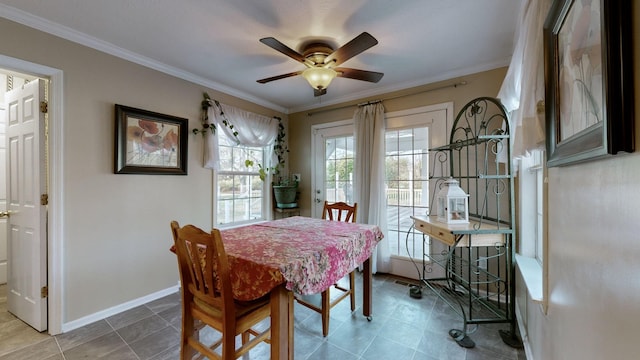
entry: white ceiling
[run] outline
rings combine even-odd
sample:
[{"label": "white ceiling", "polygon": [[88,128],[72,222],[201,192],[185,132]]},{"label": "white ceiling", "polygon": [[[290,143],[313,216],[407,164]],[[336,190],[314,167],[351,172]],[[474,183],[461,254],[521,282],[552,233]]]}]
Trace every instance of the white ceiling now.
[{"label": "white ceiling", "polygon": [[[0,0],[0,16],[133,61],[232,95],[281,111],[289,113],[376,95],[508,65],[512,53],[517,21],[521,0],[279,0],[13,0]],[[301,43],[313,38],[324,39],[340,46],[366,30],[379,41],[377,45],[347,61],[341,66],[385,73],[378,84],[337,77],[329,86],[327,95],[314,97],[313,90],[300,75],[259,85],[256,80],[304,69],[303,65],[259,42],[260,38],[272,36],[298,52]]]}]

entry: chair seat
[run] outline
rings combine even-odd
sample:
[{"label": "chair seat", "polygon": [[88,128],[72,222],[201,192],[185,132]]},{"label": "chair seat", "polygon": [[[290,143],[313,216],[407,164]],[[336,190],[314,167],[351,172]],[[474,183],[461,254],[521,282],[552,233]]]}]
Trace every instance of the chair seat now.
[{"label": "chair seat", "polygon": [[[261,307],[269,304],[270,299],[268,295],[253,301],[242,301],[234,300],[236,312],[236,318],[239,318]],[[211,305],[197,298],[194,298],[194,305],[211,316],[218,318],[222,318],[223,314],[221,309],[217,307]]]}]

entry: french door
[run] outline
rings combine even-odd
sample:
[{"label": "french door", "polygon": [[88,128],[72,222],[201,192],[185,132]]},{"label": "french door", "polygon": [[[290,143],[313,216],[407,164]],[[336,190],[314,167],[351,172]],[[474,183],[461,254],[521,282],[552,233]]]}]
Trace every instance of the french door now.
[{"label": "french door", "polygon": [[312,171],[312,217],[321,218],[324,201],[334,202],[339,201],[353,203],[354,185],[353,181],[354,147],[354,127],[352,121],[337,122],[312,128],[312,144],[314,152]]},{"label": "french door", "polygon": [[[416,264],[421,264],[423,251],[429,251],[430,242],[423,243],[422,234],[412,230],[411,215],[424,215],[428,213],[431,201],[430,194],[434,193],[433,184],[428,180],[432,176],[443,176],[441,168],[446,168],[446,164],[440,164],[437,169],[431,168],[434,160],[428,149],[443,145],[448,142],[448,130],[453,120],[453,103],[444,103],[385,114],[386,121],[385,140],[385,187],[387,227],[384,246],[389,246],[391,257],[389,261],[391,274],[414,278],[421,276],[416,270]],[[321,217],[324,200],[349,202],[353,201],[353,189],[360,185],[353,182],[353,167],[355,158],[354,125],[352,119],[339,122],[317,125],[312,128],[313,164],[312,169],[312,217]]]},{"label": "french door", "polygon": [[430,252],[431,241],[425,240],[421,233],[412,228],[412,215],[428,215],[432,204],[431,194],[435,191],[432,177],[442,177],[446,164],[440,163],[428,149],[443,145],[447,142],[449,126],[452,122],[453,103],[445,103],[386,114],[385,147],[385,177],[387,224],[388,229],[385,235],[388,241],[391,255],[390,264],[390,273],[416,279],[422,277],[421,270],[424,252]]}]

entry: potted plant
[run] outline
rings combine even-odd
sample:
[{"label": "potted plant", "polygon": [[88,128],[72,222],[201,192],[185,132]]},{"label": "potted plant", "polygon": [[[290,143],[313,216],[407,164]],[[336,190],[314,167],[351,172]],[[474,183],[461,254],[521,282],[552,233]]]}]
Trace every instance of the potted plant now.
[{"label": "potted plant", "polygon": [[297,207],[297,196],[298,186],[299,182],[297,178],[293,176],[287,176],[285,177],[281,177],[279,182],[276,184],[274,181],[273,187],[274,195],[276,203],[276,207],[281,208],[293,208]]}]

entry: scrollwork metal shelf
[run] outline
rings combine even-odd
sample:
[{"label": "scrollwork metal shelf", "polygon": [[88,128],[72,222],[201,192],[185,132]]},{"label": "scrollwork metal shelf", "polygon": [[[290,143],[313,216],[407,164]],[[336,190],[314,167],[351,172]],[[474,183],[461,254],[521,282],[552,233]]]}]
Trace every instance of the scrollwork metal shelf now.
[{"label": "scrollwork metal shelf", "polygon": [[[516,334],[515,313],[515,280],[514,254],[515,230],[514,201],[514,179],[511,170],[508,116],[499,100],[482,96],[467,103],[458,114],[451,129],[451,134],[447,145],[430,149],[430,184],[432,191],[431,202],[446,179],[454,177],[469,196],[470,224],[452,225],[438,222],[435,216],[412,216],[415,229],[423,233],[424,246],[422,276],[422,282],[448,304],[463,319],[461,329],[451,329],[449,333],[461,346],[474,348],[475,344],[469,336],[476,329],[469,326],[490,323],[506,323],[510,325],[509,330],[499,330],[503,341],[513,347],[521,347],[522,343]],[[440,268],[443,276],[432,275],[437,272],[436,268]],[[432,203],[430,209],[436,210]]]}]

